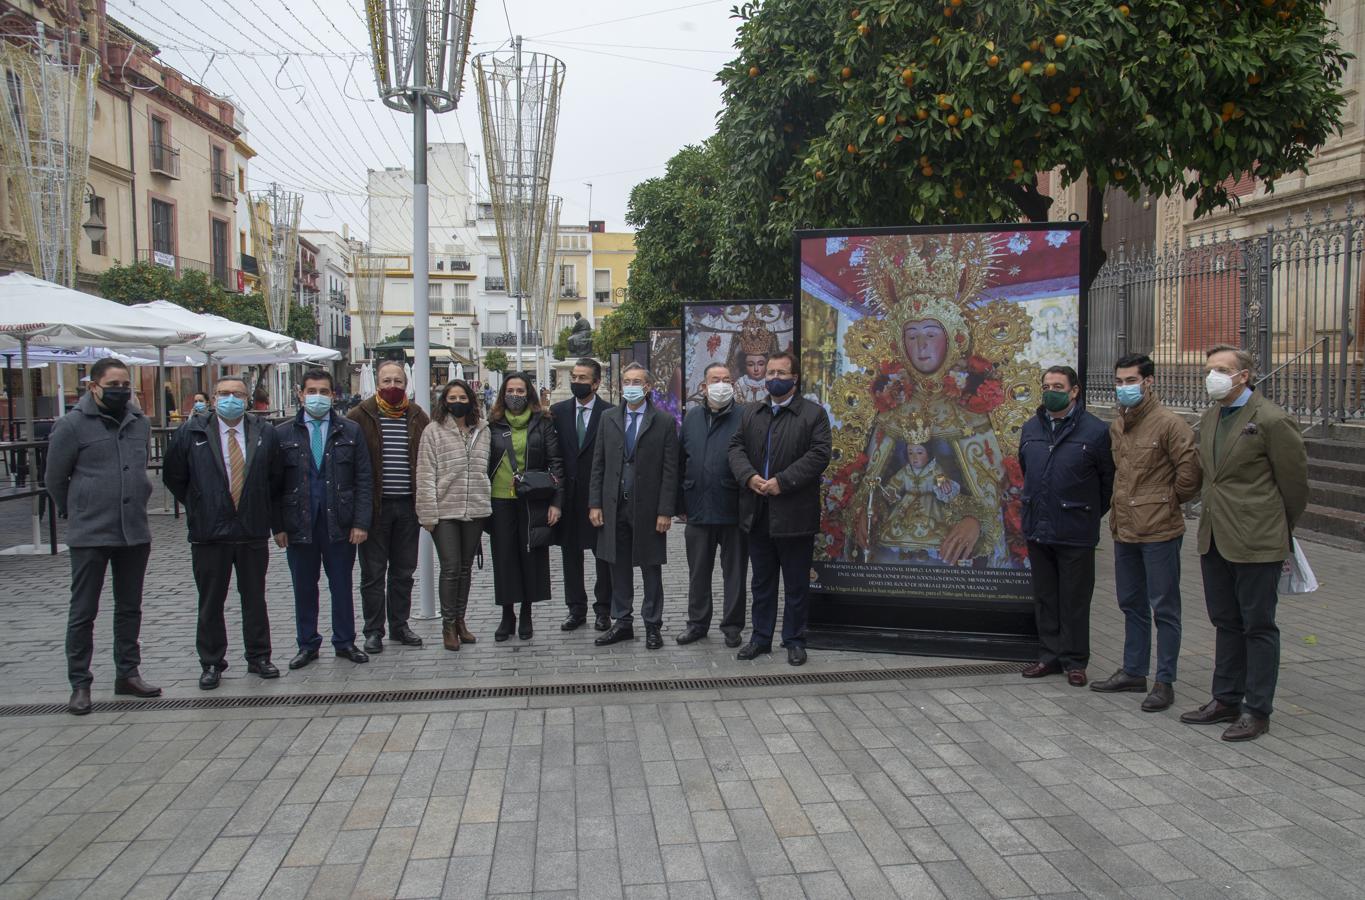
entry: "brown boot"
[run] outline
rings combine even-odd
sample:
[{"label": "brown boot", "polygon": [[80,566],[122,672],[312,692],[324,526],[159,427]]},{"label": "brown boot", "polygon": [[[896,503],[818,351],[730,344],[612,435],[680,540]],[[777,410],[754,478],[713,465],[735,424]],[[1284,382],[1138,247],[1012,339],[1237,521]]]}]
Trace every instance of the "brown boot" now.
[{"label": "brown boot", "polygon": [[469,630],[466,625],[464,618],[460,617],[455,621],[455,625],[460,641],[471,644],[476,643],[477,639]]},{"label": "brown boot", "polygon": [[458,651],[461,646],[461,638],[455,621],[448,620],[443,623],[443,643],[446,650],[453,651]]}]

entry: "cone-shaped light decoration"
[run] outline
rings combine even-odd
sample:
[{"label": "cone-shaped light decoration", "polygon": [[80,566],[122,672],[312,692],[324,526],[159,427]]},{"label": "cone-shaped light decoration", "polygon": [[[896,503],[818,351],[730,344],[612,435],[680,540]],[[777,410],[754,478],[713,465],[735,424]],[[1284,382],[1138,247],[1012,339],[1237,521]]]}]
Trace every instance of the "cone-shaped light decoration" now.
[{"label": "cone-shaped light decoration", "polygon": [[[406,112],[414,111],[414,94],[419,91],[425,96],[427,108],[436,113],[449,112],[458,106],[467,56],[475,0],[365,0],[375,74],[381,99],[389,107]],[[416,68],[424,57],[425,66],[420,79]]]},{"label": "cone-shaped light decoration", "polygon": [[260,288],[266,300],[270,329],[283,334],[287,328],[294,283],[298,244],[298,231],[303,199],[303,194],[283,190],[273,182],[268,190],[249,192],[252,226],[253,250],[258,262]]}]

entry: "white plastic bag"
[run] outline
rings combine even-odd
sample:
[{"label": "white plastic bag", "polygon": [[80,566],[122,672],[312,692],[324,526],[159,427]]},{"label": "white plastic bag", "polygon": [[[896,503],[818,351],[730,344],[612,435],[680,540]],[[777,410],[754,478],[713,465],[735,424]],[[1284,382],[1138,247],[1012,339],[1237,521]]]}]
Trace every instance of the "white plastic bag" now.
[{"label": "white plastic bag", "polygon": [[1293,538],[1291,555],[1284,561],[1278,587],[1279,594],[1303,594],[1315,592],[1318,588],[1319,584],[1304,553],[1298,540]]}]

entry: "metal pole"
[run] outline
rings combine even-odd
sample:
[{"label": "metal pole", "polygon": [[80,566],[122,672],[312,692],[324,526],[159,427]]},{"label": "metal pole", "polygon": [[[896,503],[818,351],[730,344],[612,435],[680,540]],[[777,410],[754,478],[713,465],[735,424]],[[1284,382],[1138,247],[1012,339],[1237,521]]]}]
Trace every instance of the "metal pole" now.
[{"label": "metal pole", "polygon": [[523,180],[522,139],[522,38],[518,35],[513,40],[515,66],[516,94],[515,176],[516,182],[515,251],[514,256],[518,258],[516,277],[516,371],[522,371],[522,334],[525,257],[529,248],[524,246],[528,212]]},{"label": "metal pole", "polygon": [[[417,404],[425,411],[430,412],[429,260],[428,243],[427,123],[426,76],[427,54],[426,15],[419,15],[415,17],[413,116],[414,129],[413,206],[413,252],[412,261],[414,280],[414,394]],[[435,592],[434,545],[429,533],[423,528],[419,533],[419,592],[420,618],[427,619],[435,618]]]},{"label": "metal pole", "polygon": [[[28,351],[28,336],[19,336],[21,355],[21,370],[24,383],[26,430],[26,440],[35,442],[35,399],[33,395],[32,380],[28,375],[29,368]],[[40,521],[42,497],[35,495],[32,499],[31,530],[31,553],[37,556],[41,543],[41,525]],[[37,463],[37,448],[31,448],[22,452],[31,463],[26,466],[31,485],[36,486],[40,481]]]},{"label": "metal pole", "polygon": [[595,329],[595,283],[594,234],[592,230],[593,183],[585,183],[588,193],[588,270],[585,274],[587,319]]},{"label": "metal pole", "polygon": [[1347,375],[1347,363],[1353,336],[1352,331],[1353,265],[1355,225],[1348,212],[1344,225],[1343,235],[1345,260],[1342,281],[1340,344],[1337,368],[1338,374],[1334,406],[1330,411],[1324,401],[1324,437],[1328,436],[1332,420],[1345,422]]},{"label": "metal pole", "polygon": [[155,406],[159,411],[159,417],[160,423],[163,428],[167,426],[168,411],[166,407],[164,378],[165,368],[165,345],[158,347],[158,360],[156,384],[157,397]]}]

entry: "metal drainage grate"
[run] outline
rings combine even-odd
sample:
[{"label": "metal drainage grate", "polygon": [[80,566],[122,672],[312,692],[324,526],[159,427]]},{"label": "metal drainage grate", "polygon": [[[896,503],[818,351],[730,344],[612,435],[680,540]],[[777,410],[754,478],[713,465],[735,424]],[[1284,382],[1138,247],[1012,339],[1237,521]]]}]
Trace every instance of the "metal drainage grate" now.
[{"label": "metal drainage grate", "polygon": [[[449,688],[401,691],[367,691],[281,695],[235,696],[204,696],[166,699],[98,701],[92,705],[95,712],[163,711],[320,706],[372,703],[399,703],[606,694],[712,690],[738,688],[797,686],[1010,674],[1021,672],[1024,664],[1009,662],[897,668],[879,670],[731,676],[687,679],[640,680],[549,685],[526,685]],[[0,717],[51,715],[67,712],[65,703],[0,705]]]}]

